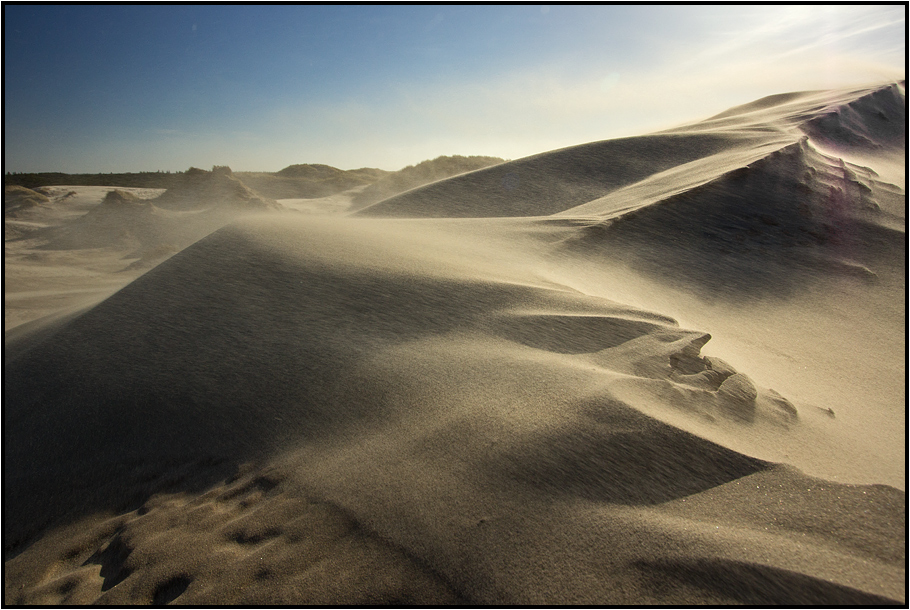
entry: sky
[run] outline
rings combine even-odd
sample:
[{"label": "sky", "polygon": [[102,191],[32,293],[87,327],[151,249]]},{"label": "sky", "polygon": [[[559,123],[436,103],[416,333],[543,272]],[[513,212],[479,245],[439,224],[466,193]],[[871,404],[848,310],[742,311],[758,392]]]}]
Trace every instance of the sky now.
[{"label": "sky", "polygon": [[442,155],[487,155],[513,159],[586,142],[646,133],[698,120],[767,95],[791,91],[856,86],[904,79],[906,5],[670,5],[666,6],[466,5],[417,6],[69,5],[6,5],[4,9],[4,166],[6,172],[71,172],[181,171],[193,166],[229,165],[236,171],[276,171],[296,163],[321,163],[345,169],[368,167],[394,170]]}]

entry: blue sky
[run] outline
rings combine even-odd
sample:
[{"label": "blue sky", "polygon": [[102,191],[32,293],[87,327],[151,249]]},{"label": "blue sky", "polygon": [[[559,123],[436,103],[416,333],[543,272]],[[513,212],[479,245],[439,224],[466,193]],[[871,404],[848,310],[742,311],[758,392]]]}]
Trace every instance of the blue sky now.
[{"label": "blue sky", "polygon": [[84,6],[4,6],[4,143],[5,171],[120,172],[229,165],[236,170],[275,171],[294,163],[324,163],[345,169],[376,167],[392,170],[444,154],[480,154],[514,158],[584,142],[643,133],[706,117],[765,95],[789,91],[858,85],[905,78],[905,5],[566,6],[198,6],[178,5]]}]

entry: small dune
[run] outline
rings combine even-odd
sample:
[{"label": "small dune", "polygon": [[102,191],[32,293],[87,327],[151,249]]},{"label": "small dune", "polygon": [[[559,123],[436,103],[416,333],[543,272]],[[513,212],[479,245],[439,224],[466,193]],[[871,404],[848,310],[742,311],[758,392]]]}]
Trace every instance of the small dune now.
[{"label": "small dune", "polygon": [[308,199],[328,197],[353,189],[365,187],[385,177],[389,172],[373,168],[364,168],[353,170],[344,170],[321,164],[298,164],[289,166],[275,173],[255,172],[238,172],[237,175],[246,185],[265,196],[276,199]]},{"label": "small dune", "polygon": [[406,167],[385,177],[362,190],[353,197],[351,209],[356,210],[370,205],[374,203],[420,186],[504,162],[501,158],[494,157],[476,156],[467,157],[456,155],[454,156],[444,156],[422,162],[416,165]]},{"label": "small dune", "polygon": [[280,205],[273,200],[260,195],[248,187],[234,175],[230,167],[215,167],[209,172],[192,167],[181,175],[181,184],[168,190],[152,201],[156,206],[165,209],[189,211],[193,210],[208,209],[214,206],[221,208],[232,208],[248,211],[260,211],[280,209]]},{"label": "small dune", "polygon": [[17,218],[33,208],[49,203],[50,199],[45,195],[39,192],[24,187],[13,185],[6,185],[4,189],[4,214],[5,218]]}]

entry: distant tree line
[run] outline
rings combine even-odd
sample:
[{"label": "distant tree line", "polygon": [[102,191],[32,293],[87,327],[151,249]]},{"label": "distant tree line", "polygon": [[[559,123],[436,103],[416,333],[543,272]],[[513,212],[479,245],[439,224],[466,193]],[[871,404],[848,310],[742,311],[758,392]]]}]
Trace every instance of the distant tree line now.
[{"label": "distant tree line", "polygon": [[111,186],[141,188],[157,188],[168,189],[178,184],[184,172],[159,171],[155,172],[76,174],[70,174],[55,172],[31,173],[15,173],[7,172],[4,177],[4,185],[17,185],[29,188],[70,185],[79,186]]}]

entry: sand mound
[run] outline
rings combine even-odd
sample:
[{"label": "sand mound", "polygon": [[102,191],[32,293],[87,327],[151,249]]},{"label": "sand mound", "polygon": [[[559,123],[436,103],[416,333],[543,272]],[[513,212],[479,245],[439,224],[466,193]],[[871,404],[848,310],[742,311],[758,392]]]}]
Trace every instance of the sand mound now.
[{"label": "sand mound", "polygon": [[[878,482],[902,479],[894,430],[902,429],[903,308],[905,231],[900,227],[902,190],[871,167],[845,161],[799,129],[824,109],[861,100],[872,89],[782,96],[674,132],[572,147],[438,181],[364,208],[362,215],[476,215],[480,218],[400,219],[269,214],[239,218],[176,254],[86,312],[6,335],[4,434],[5,603],[332,603],[639,604],[905,603],[906,493]],[[189,218],[209,214],[207,202],[171,195],[172,209],[114,194],[84,218],[99,227],[118,214]],[[236,179],[224,171],[197,174],[195,192],[234,192]],[[828,391],[838,401],[836,418],[816,398]],[[805,361],[824,367],[806,382]]]},{"label": "sand mound", "polygon": [[149,200],[140,198],[131,192],[112,190],[106,194],[102,202],[83,215],[69,222],[46,229],[40,235],[46,240],[41,249],[62,251],[103,248],[125,250],[124,257],[145,259],[144,264],[160,261],[162,257],[172,254],[219,226],[217,222],[200,222],[201,218],[170,213],[157,207]]},{"label": "sand mound", "polygon": [[119,248],[131,251],[154,248],[169,242],[176,244],[188,245],[191,241],[189,237],[178,238],[185,230],[171,215],[157,207],[149,200],[140,198],[133,193],[113,189],[107,193],[101,203],[75,219],[46,229],[38,235],[46,242],[40,247],[47,250],[72,250],[102,248]]},{"label": "sand mound", "polygon": [[32,209],[43,205],[49,203],[50,199],[45,195],[36,191],[24,187],[13,185],[6,185],[4,189],[4,214],[5,218],[18,218]]},{"label": "sand mound", "polygon": [[399,171],[387,176],[356,194],[352,200],[354,210],[359,209],[392,196],[429,183],[504,162],[502,158],[478,156],[467,157],[457,155],[453,156],[442,156],[435,159],[422,162],[414,166],[408,166]]},{"label": "sand mound", "polygon": [[280,205],[273,200],[261,196],[241,182],[228,167],[215,167],[210,173],[196,168],[191,168],[180,176],[181,185],[169,189],[153,201],[156,206],[165,209],[186,211],[216,208],[232,208],[245,211],[264,211],[281,209]]},{"label": "sand mound", "polygon": [[[261,197],[238,180],[227,167],[216,167],[211,173],[193,168],[181,175],[182,185],[145,200],[131,191],[116,189],[108,190],[100,204],[89,207],[87,212],[80,216],[54,223],[40,231],[30,233],[29,237],[42,239],[39,249],[59,251],[93,249],[121,249],[125,259],[137,259],[126,265],[126,270],[149,268],[241,215],[279,210],[283,207],[275,201]],[[54,200],[58,207],[64,203],[66,196]]]},{"label": "sand mound", "polygon": [[353,170],[344,170],[321,164],[295,164],[287,167],[277,172],[276,176],[283,178],[290,178],[321,182],[340,182],[343,178],[351,181],[337,186],[337,190],[344,190],[380,179],[390,172],[373,168],[364,168]]},{"label": "sand mound", "polygon": [[307,199],[328,197],[352,189],[365,187],[386,176],[389,172],[372,168],[363,168],[355,170],[343,170],[322,164],[300,164],[289,166],[275,173],[253,172],[238,172],[237,176],[247,185],[263,195],[276,199]]},{"label": "sand mound", "polygon": [[135,194],[127,191],[119,190],[116,189],[108,192],[102,202],[101,209],[106,208],[119,208],[135,205],[141,205],[142,199]]}]

